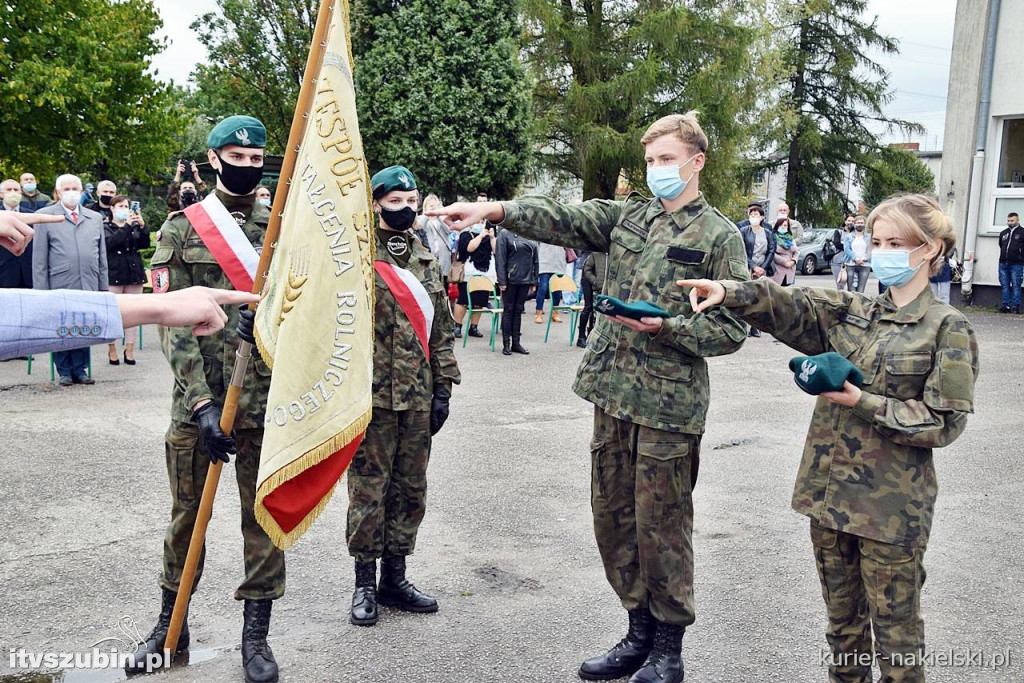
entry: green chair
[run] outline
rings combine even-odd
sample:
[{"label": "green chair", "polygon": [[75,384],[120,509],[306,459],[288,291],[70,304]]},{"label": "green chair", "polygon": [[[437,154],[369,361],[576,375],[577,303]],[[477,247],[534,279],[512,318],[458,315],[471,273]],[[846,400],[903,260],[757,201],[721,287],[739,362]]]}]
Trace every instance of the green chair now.
[{"label": "green chair", "polygon": [[[495,292],[494,285],[490,279],[483,275],[472,275],[467,282],[468,311],[463,326],[463,347],[467,345],[472,316],[476,313],[485,313],[490,314],[490,346],[493,353],[495,349],[496,330],[500,316],[503,312]],[[473,308],[472,301],[472,293],[478,291],[488,291],[490,295],[491,308]]]},{"label": "green chair", "polygon": [[572,277],[562,274],[551,276],[548,289],[548,306],[547,323],[544,340],[547,344],[553,315],[557,311],[566,312],[570,315],[569,336],[569,342],[572,346],[580,314],[584,308],[582,304],[562,305],[555,306],[553,300],[555,292],[576,292],[578,288]]},{"label": "green chair", "polygon": [[[50,375],[51,381],[55,381],[56,377],[55,366],[53,359],[53,353],[49,354]],[[93,377],[92,364],[92,346],[89,347],[89,358],[87,366],[87,370],[89,377]],[[34,355],[29,355],[27,361],[27,374],[32,375],[32,366],[34,359]]]}]

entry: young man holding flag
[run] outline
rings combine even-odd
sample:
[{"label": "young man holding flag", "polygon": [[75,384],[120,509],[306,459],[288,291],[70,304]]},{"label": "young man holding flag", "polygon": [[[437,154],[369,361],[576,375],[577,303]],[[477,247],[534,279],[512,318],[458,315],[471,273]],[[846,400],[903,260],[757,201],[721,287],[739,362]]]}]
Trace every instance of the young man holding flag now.
[{"label": "young man holding flag", "polygon": [[[391,166],[375,174],[371,180],[373,210],[380,223],[376,230],[373,383],[373,417],[348,472],[349,505],[347,539],[350,554],[355,560],[356,587],[353,595],[350,621],[366,627],[378,621],[378,603],[413,612],[436,612],[437,600],[415,588],[406,578],[406,557],[414,551],[417,532],[425,513],[426,475],[432,437],[446,421],[452,385],[460,383],[461,377],[453,351],[454,333],[447,309],[441,266],[410,231],[416,220],[418,197],[415,176],[403,166]],[[376,584],[376,559],[382,559],[379,589]]]},{"label": "young man holding flag", "polygon": [[[165,536],[163,570],[161,578],[162,606],[157,623],[125,669],[129,674],[147,670],[148,655],[162,652],[209,466],[218,459],[227,462],[235,455],[235,471],[240,495],[246,576],[234,596],[245,601],[242,650],[246,682],[263,683],[278,681],[278,667],[267,641],[272,602],[283,595],[285,587],[284,552],[276,547],[255,518],[254,503],[271,370],[258,357],[253,359],[254,370],[246,374],[233,434],[223,434],[219,424],[239,341],[236,330],[239,315],[237,307],[227,307],[228,322],[220,333],[197,339],[188,328],[160,328],[161,343],[174,375],[171,422],[165,446],[172,496],[171,520]],[[255,202],[255,191],[262,176],[266,130],[261,122],[249,116],[231,116],[218,123],[208,136],[208,159],[217,173],[216,191],[204,200],[170,216],[161,229],[152,262],[154,293],[162,293],[197,285],[220,289],[251,291],[260,249],[270,216],[268,208]],[[189,633],[186,619],[177,644],[177,652],[188,648]],[[203,568],[200,560],[193,587],[197,586]]]}]

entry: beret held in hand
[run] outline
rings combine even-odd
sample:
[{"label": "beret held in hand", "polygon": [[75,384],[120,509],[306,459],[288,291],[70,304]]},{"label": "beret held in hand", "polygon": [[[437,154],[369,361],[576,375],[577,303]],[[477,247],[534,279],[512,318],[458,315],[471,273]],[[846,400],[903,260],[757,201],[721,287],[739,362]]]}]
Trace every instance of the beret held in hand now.
[{"label": "beret held in hand", "polygon": [[808,394],[817,395],[826,392],[842,390],[846,380],[859,387],[863,382],[863,374],[857,367],[846,358],[835,352],[828,352],[814,356],[799,356],[790,360],[789,365],[790,370],[794,372],[794,378],[797,385]]}]

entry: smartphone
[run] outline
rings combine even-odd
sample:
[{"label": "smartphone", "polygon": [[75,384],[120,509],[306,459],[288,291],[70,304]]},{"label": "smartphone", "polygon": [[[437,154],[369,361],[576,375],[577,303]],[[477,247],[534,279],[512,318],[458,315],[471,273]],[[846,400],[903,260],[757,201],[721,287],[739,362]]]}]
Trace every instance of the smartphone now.
[{"label": "smartphone", "polygon": [[130,205],[130,211],[133,213],[138,214],[140,209],[140,202],[138,201],[132,201]]}]

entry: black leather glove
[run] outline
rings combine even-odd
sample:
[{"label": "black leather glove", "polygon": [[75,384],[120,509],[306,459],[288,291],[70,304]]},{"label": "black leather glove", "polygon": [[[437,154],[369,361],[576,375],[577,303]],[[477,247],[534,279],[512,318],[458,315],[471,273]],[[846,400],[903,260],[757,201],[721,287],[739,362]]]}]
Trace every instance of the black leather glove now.
[{"label": "black leather glove", "polygon": [[255,345],[254,329],[255,317],[256,313],[255,310],[249,309],[247,304],[240,305],[239,321],[236,328],[236,332],[239,338],[251,344]]},{"label": "black leather glove", "polygon": [[222,410],[217,404],[210,402],[197,409],[194,414],[199,426],[201,442],[210,457],[211,463],[216,463],[219,459],[226,463],[230,462],[229,455],[236,453],[236,446],[232,436],[226,435],[221,431],[220,424]]},{"label": "black leather glove", "polygon": [[450,391],[442,385],[434,385],[430,416],[430,430],[433,437],[442,427],[448,418],[449,414],[449,402],[451,395]]}]

